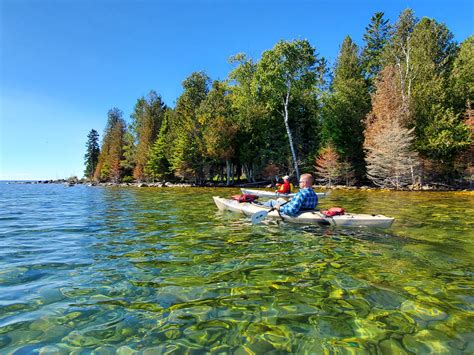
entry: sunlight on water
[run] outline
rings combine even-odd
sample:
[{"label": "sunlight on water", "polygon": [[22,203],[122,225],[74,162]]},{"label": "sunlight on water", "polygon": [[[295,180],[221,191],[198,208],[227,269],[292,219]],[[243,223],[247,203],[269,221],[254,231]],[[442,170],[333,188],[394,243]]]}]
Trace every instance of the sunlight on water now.
[{"label": "sunlight on water", "polygon": [[474,268],[474,194],[469,192],[419,193],[372,191],[335,191],[321,203],[321,207],[341,206],[352,212],[385,214],[397,219],[389,230],[347,229],[295,225],[273,221],[253,226],[248,219],[236,214],[219,212],[211,200],[213,195],[229,196],[239,192],[235,189],[147,189],[49,185],[0,185],[0,280],[0,353],[68,353],[77,350],[104,353],[162,352],[263,353],[273,351],[287,353],[361,352],[474,353]]}]

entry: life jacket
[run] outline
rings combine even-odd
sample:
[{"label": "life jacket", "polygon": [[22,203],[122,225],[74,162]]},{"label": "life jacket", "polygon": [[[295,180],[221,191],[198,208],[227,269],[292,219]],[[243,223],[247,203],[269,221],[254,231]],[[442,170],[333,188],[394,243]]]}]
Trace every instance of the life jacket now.
[{"label": "life jacket", "polygon": [[243,194],[239,195],[236,195],[232,196],[232,199],[237,201],[241,203],[244,202],[252,202],[257,199],[258,199],[258,196],[253,194]]},{"label": "life jacket", "polygon": [[338,215],[344,215],[345,213],[345,212],[344,208],[338,207],[332,207],[327,210],[320,211],[325,215],[325,216],[330,217]]},{"label": "life jacket", "polygon": [[287,194],[291,192],[291,184],[289,183],[284,183],[279,186],[277,191],[278,193],[282,193]]}]

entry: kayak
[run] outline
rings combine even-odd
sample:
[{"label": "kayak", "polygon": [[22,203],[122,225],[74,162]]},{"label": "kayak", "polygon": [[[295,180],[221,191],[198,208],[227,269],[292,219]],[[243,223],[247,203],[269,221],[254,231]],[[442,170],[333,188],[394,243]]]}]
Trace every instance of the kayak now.
[{"label": "kayak", "polygon": [[[330,217],[326,216],[318,210],[305,211],[294,217],[288,216],[284,214],[280,214],[275,210],[268,213],[267,217],[270,218],[284,220],[289,222],[307,224],[319,224],[346,227],[366,227],[389,228],[392,224],[395,218],[387,217],[382,215],[360,214],[347,213]],[[241,203],[235,200],[223,198],[214,195],[213,199],[219,210],[223,211],[228,210],[234,212],[241,213],[248,217],[262,211],[270,211],[269,207],[264,206],[254,203],[245,202]]]},{"label": "kayak", "polygon": [[[249,194],[256,195],[260,197],[273,197],[290,198],[296,195],[296,193],[285,194],[276,192],[274,191],[270,191],[254,189],[247,189],[241,188],[241,192],[244,194]],[[320,198],[327,196],[327,194],[325,193],[316,193],[319,199]]]}]

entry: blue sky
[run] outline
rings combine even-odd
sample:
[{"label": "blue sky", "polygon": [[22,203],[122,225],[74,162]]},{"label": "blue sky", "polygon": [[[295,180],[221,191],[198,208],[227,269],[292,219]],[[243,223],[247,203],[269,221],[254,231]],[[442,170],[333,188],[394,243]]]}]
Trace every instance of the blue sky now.
[{"label": "blue sky", "polygon": [[107,111],[113,107],[121,108],[127,122],[137,99],[152,90],[159,92],[168,106],[173,106],[182,89],[181,82],[194,71],[204,70],[213,79],[224,79],[232,68],[227,61],[232,54],[243,52],[256,59],[279,40],[308,39],[320,54],[333,63],[344,37],[349,34],[357,44],[362,45],[362,36],[373,13],[381,10],[393,24],[403,9],[411,7],[419,18],[425,16],[446,24],[453,33],[457,42],[461,42],[474,32],[474,0],[391,1],[360,0],[344,1],[257,1],[233,1],[69,0],[0,0],[0,180],[13,179],[45,179],[66,178],[73,175],[82,177],[86,137],[91,128],[96,129],[101,136],[106,123]]}]

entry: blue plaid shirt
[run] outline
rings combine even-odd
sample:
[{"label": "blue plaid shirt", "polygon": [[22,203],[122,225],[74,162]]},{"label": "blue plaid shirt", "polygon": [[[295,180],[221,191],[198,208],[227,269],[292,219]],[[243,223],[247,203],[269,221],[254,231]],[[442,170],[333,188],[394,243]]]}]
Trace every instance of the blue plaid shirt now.
[{"label": "blue plaid shirt", "polygon": [[280,207],[280,211],[285,214],[293,217],[297,215],[301,210],[306,209],[314,209],[318,202],[318,198],[316,193],[310,188],[304,188],[299,190],[299,192],[292,198],[290,202]]}]

